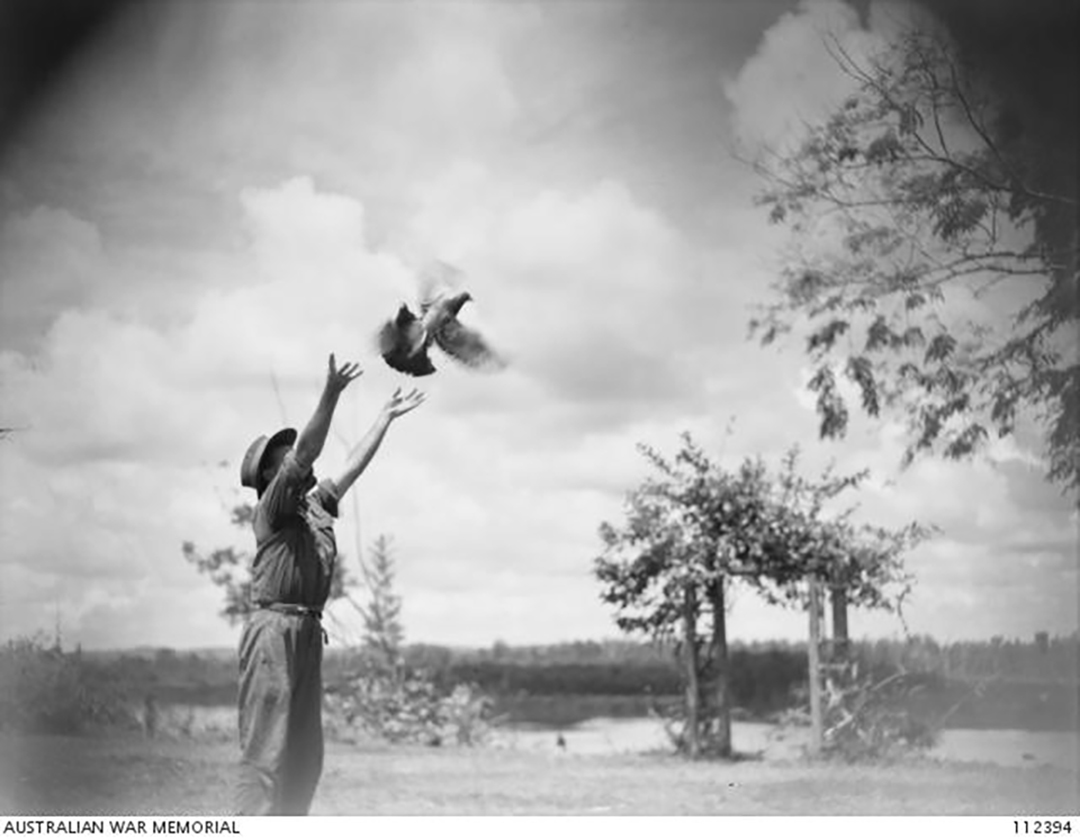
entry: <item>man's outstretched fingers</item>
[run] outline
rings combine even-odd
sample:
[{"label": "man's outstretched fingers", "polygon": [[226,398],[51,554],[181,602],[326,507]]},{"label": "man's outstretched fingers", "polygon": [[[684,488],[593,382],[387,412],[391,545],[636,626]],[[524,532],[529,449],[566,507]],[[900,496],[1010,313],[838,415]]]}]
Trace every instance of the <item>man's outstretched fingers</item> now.
[{"label": "man's outstretched fingers", "polygon": [[399,417],[418,407],[425,400],[425,395],[418,389],[414,388],[406,395],[402,397],[401,388],[398,388],[387,403],[386,410],[391,418]]},{"label": "man's outstretched fingers", "polygon": [[336,367],[336,360],[334,354],[330,354],[329,367],[327,378],[327,388],[339,393],[363,373],[359,363],[345,363],[340,369]]}]

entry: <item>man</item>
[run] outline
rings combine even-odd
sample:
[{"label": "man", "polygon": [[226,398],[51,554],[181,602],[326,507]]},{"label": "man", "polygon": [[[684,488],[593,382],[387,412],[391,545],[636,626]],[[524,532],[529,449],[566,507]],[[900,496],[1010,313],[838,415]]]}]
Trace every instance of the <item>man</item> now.
[{"label": "man", "polygon": [[369,432],[351,452],[338,478],[316,482],[312,467],[321,453],[340,394],[362,372],[356,363],[337,368],[331,353],[325,386],[313,416],[299,435],[291,428],[253,441],[241,464],[241,483],[259,494],[254,516],[256,551],[252,566],[251,594],[253,610],[246,622],[240,642],[239,728],[242,753],[238,808],[240,815],[307,814],[322,770],[323,753],[321,668],[324,638],[320,613],[328,598],[337,554],[333,525],[340,500],[371,461],[392,421],[422,404],[424,395],[415,390],[403,397],[399,388],[385,405]]}]

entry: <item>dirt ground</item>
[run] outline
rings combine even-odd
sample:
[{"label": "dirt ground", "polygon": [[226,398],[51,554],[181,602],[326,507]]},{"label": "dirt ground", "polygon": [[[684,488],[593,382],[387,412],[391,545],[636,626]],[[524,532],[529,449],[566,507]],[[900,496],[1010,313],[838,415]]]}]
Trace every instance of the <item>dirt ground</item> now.
[{"label": "dirt ground", "polygon": [[[815,764],[799,761],[743,761],[732,763],[688,763],[665,754],[574,756],[495,748],[451,749],[363,747],[329,743],[323,779],[312,812],[323,815],[860,815],[1064,815],[1080,811],[1080,782],[1076,774],[1049,767],[1007,768],[990,765],[919,761],[890,766],[857,767]],[[131,737],[122,739],[0,736],[0,812],[10,815],[173,814],[228,814],[237,750],[230,742],[152,741]]]}]

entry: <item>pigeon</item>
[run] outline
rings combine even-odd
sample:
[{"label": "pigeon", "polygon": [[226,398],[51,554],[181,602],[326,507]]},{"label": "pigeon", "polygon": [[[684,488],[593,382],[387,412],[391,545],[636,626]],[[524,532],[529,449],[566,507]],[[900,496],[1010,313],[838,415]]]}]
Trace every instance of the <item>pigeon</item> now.
[{"label": "pigeon", "polygon": [[394,318],[387,321],[378,332],[379,351],[386,363],[395,370],[416,377],[431,375],[436,369],[428,353],[433,343],[454,360],[474,369],[495,370],[505,367],[505,360],[495,352],[479,332],[461,323],[457,316],[465,304],[473,299],[469,291],[453,291],[446,276],[459,274],[452,267],[439,263],[421,277],[421,302],[419,315],[413,313],[407,304],[402,304]]}]

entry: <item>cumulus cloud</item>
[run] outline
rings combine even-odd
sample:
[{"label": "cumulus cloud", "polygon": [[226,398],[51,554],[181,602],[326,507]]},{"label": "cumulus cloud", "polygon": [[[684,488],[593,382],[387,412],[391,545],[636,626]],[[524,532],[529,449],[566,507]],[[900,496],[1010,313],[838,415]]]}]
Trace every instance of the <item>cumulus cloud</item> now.
[{"label": "cumulus cloud", "polygon": [[622,416],[626,421],[694,401],[704,381],[698,353],[737,350],[743,331],[745,287],[764,275],[760,268],[748,271],[744,260],[728,250],[704,250],[691,244],[656,212],[638,203],[622,184],[604,180],[575,194],[551,189],[525,196],[499,186],[499,179],[474,166],[462,166],[432,185],[431,200],[421,206],[411,235],[442,257],[456,260],[467,269],[477,305],[466,313],[514,358],[515,365],[533,383],[531,397],[544,400],[551,420],[564,408],[577,423],[592,412],[602,427]]},{"label": "cumulus cloud", "polygon": [[[26,611],[11,612],[16,627],[32,621],[46,596],[69,604],[73,621],[92,614],[101,633],[116,599],[154,597],[166,580],[202,604],[208,598],[178,554],[184,538],[208,546],[245,540],[228,527],[219,493],[234,484],[235,461],[250,438],[279,422],[302,423],[314,402],[329,349],[362,361],[368,370],[340,412],[337,435],[354,441],[397,380],[374,354],[374,329],[415,291],[408,257],[373,249],[366,240],[364,207],[353,198],[321,190],[305,177],[270,188],[248,188],[239,195],[246,240],[238,263],[245,281],[218,289],[199,283],[189,319],[164,328],[101,309],[66,310],[54,321],[38,354],[7,351],[0,358],[5,400],[29,428],[1,451],[5,484],[2,513],[12,565],[67,578],[24,578]],[[556,585],[560,574],[587,575],[598,522],[618,511],[613,480],[637,468],[634,435],[647,436],[658,404],[691,393],[668,356],[716,341],[713,333],[684,328],[701,323],[692,294],[681,305],[670,289],[695,282],[688,269],[692,248],[617,184],[605,183],[572,196],[549,190],[526,198],[497,191],[498,174],[474,170],[474,180],[498,198],[496,212],[474,221],[479,230],[465,238],[485,248],[460,251],[479,303],[462,315],[490,327],[515,363],[503,377],[476,376],[443,359],[440,376],[422,383],[430,392],[429,404],[392,432],[388,450],[357,489],[365,541],[382,532],[398,535],[403,561],[402,583],[413,591],[435,590],[452,579],[477,591],[519,591],[523,580]],[[356,525],[346,516],[341,543],[352,551]],[[345,451],[337,437],[328,449],[330,467]],[[279,386],[280,408],[271,386],[271,373]],[[652,321],[644,337],[635,325]]]}]

